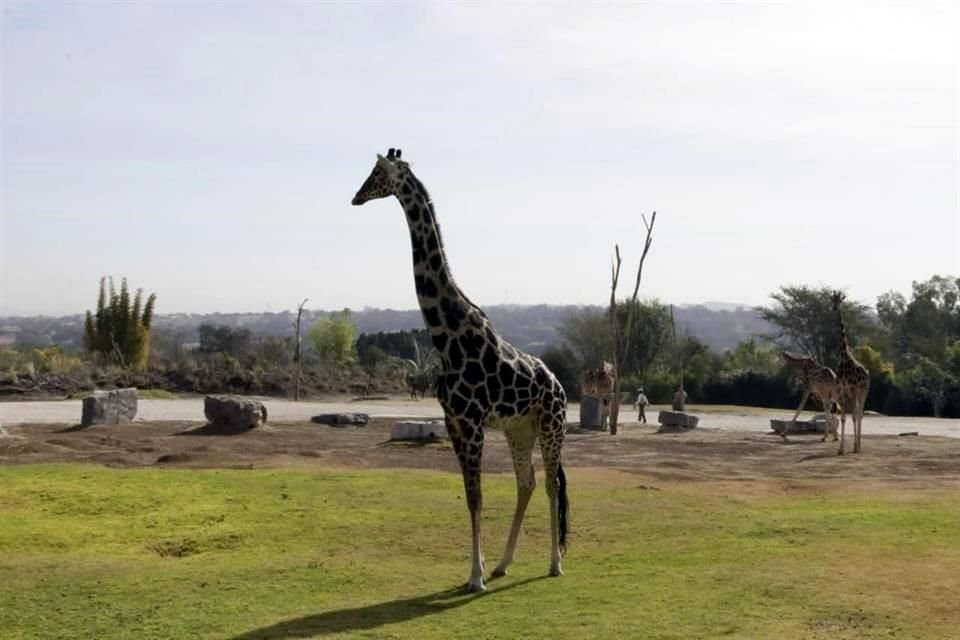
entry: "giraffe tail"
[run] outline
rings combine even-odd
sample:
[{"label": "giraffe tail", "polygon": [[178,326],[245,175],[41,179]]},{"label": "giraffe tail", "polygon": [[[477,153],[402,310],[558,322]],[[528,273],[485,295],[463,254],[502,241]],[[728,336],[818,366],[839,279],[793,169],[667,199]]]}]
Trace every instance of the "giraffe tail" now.
[{"label": "giraffe tail", "polygon": [[566,476],[561,463],[557,468],[557,475],[556,479],[557,485],[558,507],[559,535],[559,545],[561,552],[565,552],[567,547],[567,537],[569,530],[569,505]]}]

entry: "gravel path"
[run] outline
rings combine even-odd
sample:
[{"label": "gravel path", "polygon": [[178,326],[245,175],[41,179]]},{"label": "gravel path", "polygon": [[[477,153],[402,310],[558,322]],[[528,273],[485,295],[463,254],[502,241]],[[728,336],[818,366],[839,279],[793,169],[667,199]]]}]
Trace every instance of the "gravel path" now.
[{"label": "gravel path", "polygon": [[[270,422],[278,423],[308,421],[311,416],[324,413],[362,412],[376,418],[438,419],[442,417],[441,409],[435,400],[412,401],[399,399],[358,401],[295,402],[270,398],[261,398],[267,408]],[[81,400],[0,402],[0,425],[25,424],[77,424],[81,414]],[[869,416],[864,420],[864,434],[895,435],[906,432],[917,432],[921,435],[960,438],[960,419],[912,418]],[[203,397],[186,399],[164,400],[139,400],[137,421],[203,421]],[[792,412],[786,410],[781,413],[753,414],[730,412],[692,412],[701,416],[700,427],[732,431],[770,432],[769,419],[773,416],[789,418]],[[572,420],[578,420],[579,404],[569,405],[568,414]],[[629,410],[625,415],[627,429],[631,425],[636,414]],[[651,418],[655,420],[655,411],[647,411]],[[848,420],[848,437],[852,431]]]}]

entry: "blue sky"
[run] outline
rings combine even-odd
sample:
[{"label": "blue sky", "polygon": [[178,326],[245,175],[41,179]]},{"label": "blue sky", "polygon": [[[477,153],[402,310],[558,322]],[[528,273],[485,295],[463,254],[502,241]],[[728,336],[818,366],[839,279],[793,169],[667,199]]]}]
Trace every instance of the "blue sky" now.
[{"label": "blue sky", "polygon": [[478,303],[604,303],[609,297],[609,261],[617,241],[630,273],[642,249],[642,212],[659,211],[641,295],[678,303],[714,300],[761,304],[781,284],[832,285],[869,304],[889,288],[909,292],[911,280],[960,272],[960,10],[957,3],[672,3],[618,4],[65,2],[6,2],[2,6],[2,85],[0,124],[0,314],[75,314],[93,306],[99,277],[108,273],[158,294],[158,312],[281,311],[309,296],[311,308],[416,307],[409,244],[401,209],[393,199],[351,208],[350,199],[386,147],[401,147],[435,201],[453,271],[461,287]]}]

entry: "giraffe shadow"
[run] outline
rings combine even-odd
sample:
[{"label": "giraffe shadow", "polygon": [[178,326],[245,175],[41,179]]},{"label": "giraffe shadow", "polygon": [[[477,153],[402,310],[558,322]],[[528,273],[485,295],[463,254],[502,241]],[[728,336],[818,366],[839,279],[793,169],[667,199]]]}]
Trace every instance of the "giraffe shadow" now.
[{"label": "giraffe shadow", "polygon": [[287,640],[313,637],[339,633],[371,630],[385,625],[407,621],[455,609],[473,602],[480,598],[492,597],[499,593],[544,579],[549,576],[541,576],[522,580],[490,590],[482,594],[469,594],[464,587],[460,587],[409,598],[393,600],[360,607],[335,610],[296,618],[234,636],[231,640]]}]

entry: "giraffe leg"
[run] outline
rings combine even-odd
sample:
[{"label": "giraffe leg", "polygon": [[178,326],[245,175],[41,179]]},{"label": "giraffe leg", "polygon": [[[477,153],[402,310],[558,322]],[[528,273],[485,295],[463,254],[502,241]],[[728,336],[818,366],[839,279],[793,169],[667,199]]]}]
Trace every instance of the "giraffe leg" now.
[{"label": "giraffe leg", "polygon": [[484,562],[481,541],[481,521],[482,501],[481,478],[481,462],[483,442],[483,432],[480,427],[461,420],[457,421],[447,417],[447,428],[462,471],[468,509],[470,513],[472,533],[472,555],[471,574],[466,587],[469,592],[480,593],[486,590],[483,577],[484,569]]},{"label": "giraffe leg", "polygon": [[561,453],[565,428],[565,407],[562,407],[554,413],[544,410],[540,417],[540,441],[545,473],[546,490],[549,498],[551,521],[551,560],[549,574],[554,577],[563,575],[561,564],[562,549],[565,545],[567,522],[567,503],[565,475],[561,465]]},{"label": "giraffe leg", "polygon": [[792,419],[794,423],[805,406],[811,393],[808,389],[805,389],[800,403]]},{"label": "giraffe leg", "polygon": [[839,429],[840,427],[839,414],[833,411],[834,404],[842,410],[841,398],[835,394],[830,397],[830,410],[829,414],[830,422],[830,429],[833,437],[833,441],[836,442],[839,440]]},{"label": "giraffe leg", "polygon": [[831,434],[835,443],[838,439],[839,421],[837,415],[833,410],[833,405],[834,401],[832,398],[827,400],[825,407],[826,428],[821,442],[825,442]]},{"label": "giraffe leg", "polygon": [[[792,418],[791,423],[795,423],[799,415],[805,406],[811,394],[810,389],[804,389],[804,392],[801,401]],[[785,442],[789,441],[787,435],[790,425],[785,425],[781,437]]]},{"label": "giraffe leg", "polygon": [[855,397],[853,409],[854,433],[854,453],[861,453],[861,428],[866,398],[864,392],[859,392]]},{"label": "giraffe leg", "polygon": [[820,442],[825,442],[829,434],[833,432],[833,428],[831,418],[832,401],[830,397],[817,393],[817,398],[821,405],[822,405],[825,418],[825,427],[824,434]]},{"label": "giraffe leg", "polygon": [[505,435],[510,448],[517,482],[517,502],[513,520],[503,557],[492,573],[492,578],[505,576],[509,566],[513,561],[524,514],[536,485],[535,473],[532,461],[532,452],[536,441],[537,433],[535,425],[531,422],[514,428],[506,429]]},{"label": "giraffe leg", "polygon": [[840,430],[840,442],[838,451],[838,455],[844,455],[845,434],[845,430],[846,414],[842,396],[840,402],[840,424],[841,422]]}]

